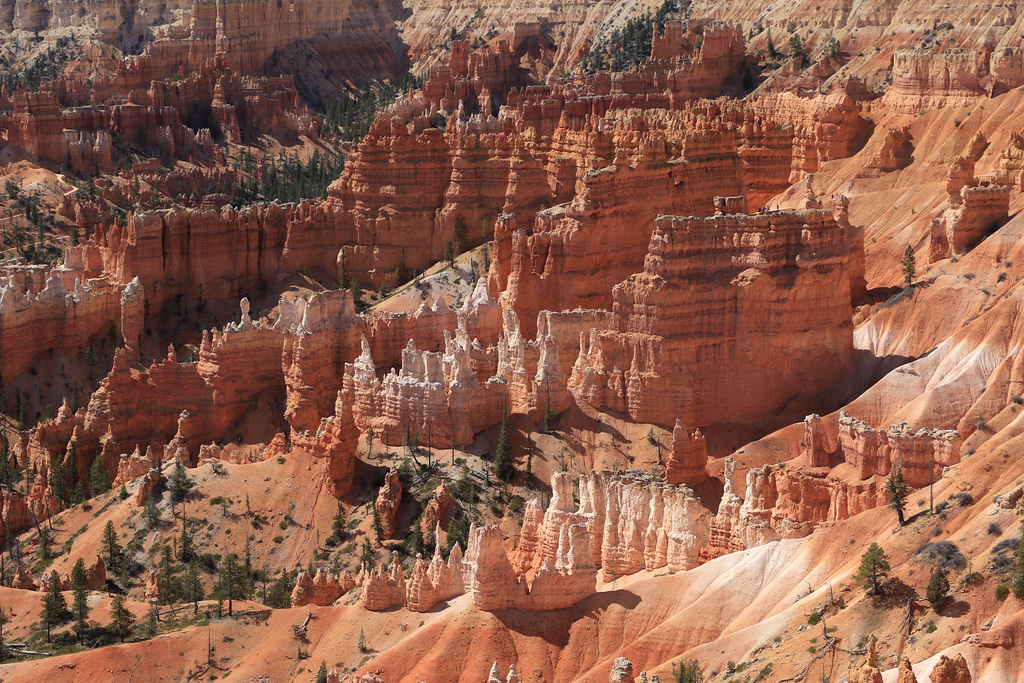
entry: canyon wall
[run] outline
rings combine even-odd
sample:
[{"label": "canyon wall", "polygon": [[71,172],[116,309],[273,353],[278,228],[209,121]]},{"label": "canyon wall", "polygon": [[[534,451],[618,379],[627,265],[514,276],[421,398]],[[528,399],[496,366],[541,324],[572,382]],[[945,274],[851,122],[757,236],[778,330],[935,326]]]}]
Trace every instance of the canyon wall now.
[{"label": "canyon wall", "polygon": [[[0,8],[0,30],[63,34],[73,31],[77,36],[107,44],[127,55],[138,55],[159,62],[168,73],[191,73],[214,62],[245,76],[279,72],[293,73],[306,81],[302,87],[314,98],[337,97],[350,79],[360,82],[369,77],[380,79],[396,77],[405,61],[405,48],[398,36],[393,17],[401,11],[394,3],[376,4],[355,0],[338,3],[318,0],[253,5],[239,0],[175,0],[169,3],[142,2],[127,6],[105,0],[91,0],[81,3],[53,0],[39,6],[8,0]],[[298,68],[300,55],[305,57],[306,65],[320,67],[307,73]]]},{"label": "canyon wall", "polygon": [[848,463],[854,467],[860,479],[868,479],[874,476],[887,477],[894,465],[900,464],[905,480],[913,487],[925,486],[941,479],[944,468],[959,463],[963,437],[955,430],[923,429],[914,430],[905,422],[881,431],[841,410],[838,417],[810,415],[805,420],[805,453],[810,467],[833,467],[841,462]]},{"label": "canyon wall", "polygon": [[[754,421],[770,415],[795,398],[812,397],[835,384],[853,355],[852,313],[847,265],[850,250],[848,233],[824,210],[804,210],[702,218],[661,217],[657,220],[643,270],[613,289],[614,306],[611,322],[607,330],[593,330],[573,370],[570,384],[577,399],[596,407],[628,413],[636,421],[671,427],[679,419],[692,428],[732,422],[737,414]],[[779,381],[764,378],[755,391],[741,370],[752,362],[770,370]]]}]

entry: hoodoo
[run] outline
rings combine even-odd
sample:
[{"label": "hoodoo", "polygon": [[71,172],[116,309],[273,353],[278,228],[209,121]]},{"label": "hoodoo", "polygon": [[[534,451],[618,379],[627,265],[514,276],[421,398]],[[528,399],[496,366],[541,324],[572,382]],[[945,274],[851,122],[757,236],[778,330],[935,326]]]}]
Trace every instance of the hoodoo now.
[{"label": "hoodoo", "polygon": [[290,2],[52,0],[5,3],[0,11],[0,601],[0,665],[3,681],[96,680],[448,681],[625,683],[832,680],[955,683],[1024,680],[1021,530],[1024,411],[1024,51],[1016,3],[751,3],[661,0],[628,3]]}]

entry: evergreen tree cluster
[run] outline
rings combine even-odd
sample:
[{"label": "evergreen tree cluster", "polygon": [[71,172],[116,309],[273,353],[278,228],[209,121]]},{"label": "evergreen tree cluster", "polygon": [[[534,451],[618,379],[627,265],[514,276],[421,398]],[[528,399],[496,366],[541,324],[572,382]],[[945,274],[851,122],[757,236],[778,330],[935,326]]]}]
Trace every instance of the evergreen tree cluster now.
[{"label": "evergreen tree cluster", "polygon": [[15,92],[19,86],[23,86],[30,91],[37,91],[43,83],[51,82],[59,76],[66,62],[76,57],[79,52],[79,45],[77,39],[73,35],[59,37],[53,45],[49,47],[24,66],[17,69],[10,69],[7,58],[0,58],[0,64],[4,67],[0,72],[0,84],[10,93]]},{"label": "evergreen tree cluster", "polygon": [[[325,198],[328,186],[340,175],[345,162],[341,155],[332,156],[317,150],[305,163],[295,155],[283,155],[275,159],[265,169],[255,171],[251,156],[244,155],[235,162],[236,178],[233,194],[232,204],[237,207],[261,201],[299,202],[304,199]],[[244,171],[248,168],[253,168],[246,179],[240,178],[239,169]]]},{"label": "evergreen tree cluster", "polygon": [[42,264],[55,262],[61,255],[60,249],[53,245],[46,246],[47,235],[53,231],[55,221],[53,209],[43,210],[42,199],[34,192],[24,194],[15,182],[7,180],[5,193],[7,198],[13,202],[15,209],[23,209],[23,219],[30,224],[31,230],[27,231],[18,225],[2,239],[5,246],[14,246],[17,250],[29,263]]},{"label": "evergreen tree cluster", "polygon": [[592,73],[607,70],[617,72],[641,66],[649,60],[655,31],[661,34],[667,21],[678,15],[679,7],[674,0],[665,0],[652,16],[649,11],[628,20],[622,28],[614,30],[607,38],[593,47],[581,63],[585,72]]},{"label": "evergreen tree cluster", "polygon": [[322,117],[321,135],[325,137],[337,137],[345,141],[357,141],[362,139],[368,131],[373,120],[379,112],[394,102],[402,92],[422,87],[423,81],[406,72],[395,85],[391,82],[372,82],[352,96],[344,97],[327,105],[321,113]]},{"label": "evergreen tree cluster", "polygon": [[85,500],[84,488],[74,464],[76,460],[76,443],[72,441],[68,444],[66,456],[53,462],[50,477],[53,494],[63,509],[73,505],[77,505]]}]

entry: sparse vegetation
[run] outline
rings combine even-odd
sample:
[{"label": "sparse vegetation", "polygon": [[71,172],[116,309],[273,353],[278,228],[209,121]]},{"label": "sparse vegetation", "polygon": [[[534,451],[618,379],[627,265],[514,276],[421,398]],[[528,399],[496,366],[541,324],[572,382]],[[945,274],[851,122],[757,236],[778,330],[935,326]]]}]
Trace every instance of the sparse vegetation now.
[{"label": "sparse vegetation", "polygon": [[323,122],[320,134],[325,137],[337,137],[345,141],[356,141],[362,139],[369,130],[371,123],[378,113],[394,102],[399,96],[407,92],[410,88],[415,89],[422,87],[422,80],[407,72],[397,83],[385,82],[370,82],[360,90],[347,97],[343,97],[325,106],[321,113]]},{"label": "sparse vegetation", "polygon": [[916,274],[916,257],[915,252],[912,246],[908,245],[905,250],[903,256],[900,261],[901,268],[904,279],[905,287],[911,287]]},{"label": "sparse vegetation", "polygon": [[678,14],[679,8],[674,0],[665,0],[653,15],[647,12],[627,20],[621,29],[616,29],[593,47],[581,63],[583,70],[588,73],[610,70],[616,72],[635,68],[646,63],[650,57],[654,31],[663,32],[666,22]]},{"label": "sparse vegetation", "polygon": [[967,562],[957,545],[949,541],[940,541],[932,543],[926,543],[917,550],[912,558],[916,560],[924,561],[942,570],[960,570],[966,567]]},{"label": "sparse vegetation", "polygon": [[704,679],[700,669],[699,662],[693,660],[688,662],[683,662],[673,666],[673,674],[675,683],[703,683]]},{"label": "sparse vegetation", "polygon": [[3,58],[2,62],[5,69],[0,72],[0,85],[9,93],[15,93],[21,85],[29,91],[37,91],[44,84],[53,81],[61,72],[65,64],[76,57],[80,51],[79,44],[74,34],[58,38],[53,45],[38,55],[31,61],[20,68],[11,69],[7,62],[7,58]]},{"label": "sparse vegetation", "polygon": [[[328,185],[340,175],[344,165],[344,158],[339,154],[329,154],[316,150],[305,162],[294,155],[282,155],[258,168],[243,155],[242,159],[236,161],[236,179],[232,197],[233,206],[240,207],[260,201],[298,202],[305,199],[325,198]],[[239,171],[248,169],[247,178],[241,180]]]}]

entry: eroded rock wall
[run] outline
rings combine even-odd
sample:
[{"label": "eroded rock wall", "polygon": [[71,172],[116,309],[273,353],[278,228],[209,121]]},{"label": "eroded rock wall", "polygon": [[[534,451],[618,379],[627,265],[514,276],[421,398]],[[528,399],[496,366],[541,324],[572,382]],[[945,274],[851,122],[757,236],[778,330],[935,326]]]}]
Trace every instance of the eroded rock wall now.
[{"label": "eroded rock wall", "polygon": [[[736,414],[754,422],[795,399],[811,397],[834,385],[853,356],[852,313],[848,267],[849,237],[826,210],[803,210],[702,218],[661,217],[657,222],[643,270],[613,289],[614,307],[610,329],[592,331],[586,351],[579,355],[570,383],[576,398],[595,407],[627,412],[634,420],[670,427],[683,415],[689,428],[732,422]],[[776,376],[752,387],[745,374],[753,360]]]}]

